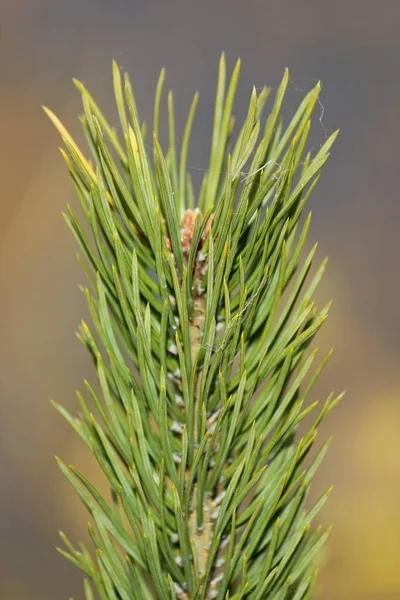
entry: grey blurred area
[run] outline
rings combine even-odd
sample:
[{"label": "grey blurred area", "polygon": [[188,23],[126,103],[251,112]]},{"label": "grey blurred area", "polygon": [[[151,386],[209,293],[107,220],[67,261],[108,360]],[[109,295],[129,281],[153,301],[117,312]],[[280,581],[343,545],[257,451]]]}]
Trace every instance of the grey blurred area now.
[{"label": "grey blurred area", "polygon": [[59,600],[70,597],[83,598],[82,575],[57,555],[58,529],[66,530],[73,540],[85,538],[87,515],[56,467],[54,453],[79,467],[102,485],[101,479],[89,455],[48,402],[53,397],[75,411],[74,390],[81,387],[83,377],[94,378],[91,362],[75,336],[76,325],[88,314],[77,285],[85,279],[75,258],[76,246],[60,215],[68,203],[76,204],[58,148],[60,141],[39,105],[51,106],[79,142],[80,99],[70,80],[75,76],[86,84],[116,126],[111,84],[111,62],[113,58],[131,75],[141,117],[151,126],[153,97],[159,70],[166,66],[168,84],[174,91],[179,136],[194,92],[200,90],[200,102],[193,133],[189,163],[196,184],[207,166],[217,67],[220,51],[225,51],[230,69],[239,55],[243,65],[235,113],[243,117],[252,88],[267,85],[276,90],[285,67],[290,68],[290,84],[284,111],[286,123],[306,92],[321,79],[323,92],[314,119],[311,147],[316,151],[329,133],[338,127],[342,130],[309,206],[314,213],[310,239],[320,241],[318,257],[330,256],[327,275],[318,296],[319,302],[334,298],[332,314],[319,338],[321,351],[333,345],[336,351],[314,394],[322,400],[333,390],[347,389],[347,399],[322,428],[320,441],[333,433],[333,443],[316,481],[315,496],[333,482],[336,488],[322,515],[322,523],[335,525],[323,557],[318,587],[324,600],[394,600],[400,597],[400,455],[399,306],[400,204],[399,194],[400,84],[400,4],[398,0],[277,1],[255,0],[168,0],[1,0],[0,7],[0,204],[0,335],[0,600]]}]

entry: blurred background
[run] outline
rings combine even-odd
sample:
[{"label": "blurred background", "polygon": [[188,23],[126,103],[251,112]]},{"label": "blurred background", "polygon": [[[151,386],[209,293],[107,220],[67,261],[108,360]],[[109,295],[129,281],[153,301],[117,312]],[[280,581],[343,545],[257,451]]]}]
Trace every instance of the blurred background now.
[{"label": "blurred background", "polygon": [[90,360],[73,333],[86,308],[77,285],[84,280],[75,256],[76,246],[60,215],[69,201],[77,206],[58,148],[60,139],[40,108],[41,103],[51,107],[79,141],[80,98],[71,81],[72,76],[85,82],[113,123],[117,124],[111,90],[111,61],[113,57],[131,74],[141,116],[150,124],[154,90],[160,67],[167,68],[167,83],[174,91],[179,135],[194,91],[201,90],[189,163],[195,179],[207,166],[217,63],[223,49],[231,68],[239,55],[244,61],[235,114],[243,116],[252,85],[276,88],[287,65],[292,76],[283,114],[287,121],[306,92],[321,78],[323,89],[315,117],[312,144],[315,151],[338,126],[342,130],[310,204],[314,214],[310,240],[320,240],[319,257],[331,257],[319,300],[334,299],[332,313],[318,341],[322,347],[335,346],[335,353],[314,394],[323,400],[331,390],[347,389],[347,398],[324,425],[320,440],[333,433],[334,441],[317,478],[315,496],[333,482],[335,489],[321,519],[334,525],[319,578],[320,596],[327,600],[392,600],[400,598],[400,390],[399,263],[400,15],[400,0],[307,0],[201,0],[0,0],[0,133],[1,216],[0,223],[0,322],[1,326],[0,403],[0,600],[57,600],[82,597],[81,574],[55,553],[59,527],[75,539],[85,536],[87,516],[53,460],[54,453],[92,473],[94,467],[84,447],[49,404],[51,396],[75,411],[74,389],[81,387],[83,376],[94,378]]}]

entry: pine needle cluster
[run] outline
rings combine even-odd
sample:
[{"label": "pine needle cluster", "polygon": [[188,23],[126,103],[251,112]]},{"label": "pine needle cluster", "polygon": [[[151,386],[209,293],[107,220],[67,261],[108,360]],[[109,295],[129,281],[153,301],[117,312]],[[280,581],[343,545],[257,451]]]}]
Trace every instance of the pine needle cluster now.
[{"label": "pine needle cluster", "polygon": [[[78,336],[94,358],[98,387],[85,381],[85,393],[78,393],[80,412],[76,419],[60,405],[54,404],[93,454],[110,484],[109,498],[101,494],[81,471],[58,460],[61,469],[91,514],[89,530],[95,551],[73,545],[64,533],[65,548],[59,551],[85,573],[85,600],[217,599],[298,600],[310,597],[315,577],[315,558],[329,532],[312,525],[329,494],[329,490],[311,507],[304,508],[310,485],[328,447],[328,441],[306,461],[315,444],[318,426],[342,396],[330,396],[321,406],[307,402],[309,392],[331,354],[314,363],[317,352],[309,347],[328,314],[329,304],[318,311],[311,299],[325,269],[325,261],[309,275],[316,248],[304,253],[311,215],[301,218],[308,199],[317,182],[337,133],[329,137],[314,156],[305,151],[313,111],[319,99],[319,84],[307,94],[285,129],[280,116],[289,77],[286,71],[265,120],[263,111],[270,90],[252,91],[246,117],[236,133],[232,111],[241,62],[237,63],[228,82],[223,55],[219,67],[209,167],[196,194],[187,165],[190,136],[198,99],[196,93],[188,115],[179,151],[176,146],[173,94],[168,93],[169,141],[165,154],[159,142],[159,118],[165,75],[162,70],[156,89],[152,140],[146,140],[146,125],[140,121],[130,79],[113,64],[113,83],[120,124],[118,130],[110,125],[83,83],[75,82],[84,103],[81,123],[92,157],[89,162],[55,114],[45,109],[65,142],[62,152],[81,206],[81,218],[70,207],[65,218],[83,253],[79,256],[89,284],[84,290],[93,326],[82,322]],[[307,416],[306,432],[300,439],[296,432]]]}]

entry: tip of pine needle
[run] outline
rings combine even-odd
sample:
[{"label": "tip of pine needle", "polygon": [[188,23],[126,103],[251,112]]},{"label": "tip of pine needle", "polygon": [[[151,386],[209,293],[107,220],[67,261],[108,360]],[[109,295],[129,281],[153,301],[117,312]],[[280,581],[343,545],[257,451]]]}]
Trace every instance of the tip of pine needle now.
[{"label": "tip of pine needle", "polygon": [[339,127],[338,129],[337,129],[332,133],[330,137],[332,140],[333,142],[336,139],[340,131]]},{"label": "tip of pine needle", "polygon": [[51,120],[53,124],[57,127],[57,118],[56,116],[51,109],[44,105],[41,105],[41,107],[45,113],[47,117]]}]

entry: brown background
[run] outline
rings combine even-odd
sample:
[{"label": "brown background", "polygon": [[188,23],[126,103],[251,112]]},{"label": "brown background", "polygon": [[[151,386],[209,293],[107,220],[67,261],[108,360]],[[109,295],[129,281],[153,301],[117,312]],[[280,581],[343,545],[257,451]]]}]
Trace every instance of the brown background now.
[{"label": "brown background", "polygon": [[[303,95],[319,78],[323,82],[322,105],[317,109],[312,142],[316,150],[328,132],[339,126],[342,131],[311,203],[314,216],[311,238],[320,240],[319,256],[330,255],[330,264],[319,298],[334,298],[333,312],[319,340],[322,347],[334,345],[336,352],[316,391],[321,398],[333,388],[347,390],[347,400],[323,427],[323,435],[334,433],[333,445],[319,475],[315,494],[334,481],[336,490],[322,516],[325,523],[335,524],[320,577],[321,597],[328,600],[390,600],[400,597],[400,496],[399,265],[400,13],[399,0],[274,1],[260,0],[1,0],[0,155],[1,249],[0,480],[0,599],[8,600],[60,600],[68,597],[83,598],[80,575],[54,552],[58,528],[66,529],[73,539],[84,536],[86,515],[54,464],[54,452],[92,472],[88,455],[47,401],[51,396],[74,408],[74,389],[80,387],[83,376],[93,376],[89,358],[74,336],[75,327],[87,310],[76,285],[84,279],[75,258],[75,245],[60,215],[67,202],[75,203],[58,149],[59,139],[39,107],[43,102],[53,108],[77,137],[79,100],[70,80],[74,76],[84,81],[116,124],[111,92],[111,61],[113,57],[131,73],[142,117],[150,122],[153,93],[160,66],[167,67],[167,82],[175,91],[177,115],[186,114],[192,94],[199,88],[201,95],[189,164],[196,181],[207,163],[217,61],[221,51],[225,49],[230,67],[239,55],[244,63],[236,113],[242,116],[252,84],[277,86],[284,67],[291,68],[291,82],[284,114],[288,118]],[[178,117],[178,133],[182,132],[183,117]]]}]

